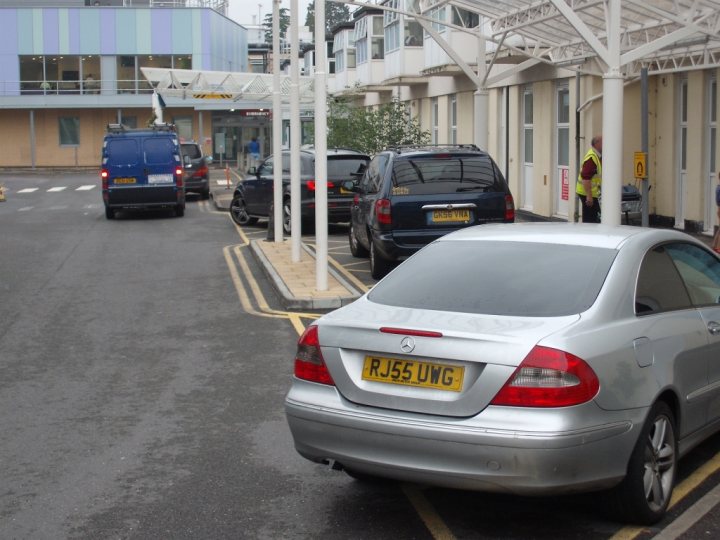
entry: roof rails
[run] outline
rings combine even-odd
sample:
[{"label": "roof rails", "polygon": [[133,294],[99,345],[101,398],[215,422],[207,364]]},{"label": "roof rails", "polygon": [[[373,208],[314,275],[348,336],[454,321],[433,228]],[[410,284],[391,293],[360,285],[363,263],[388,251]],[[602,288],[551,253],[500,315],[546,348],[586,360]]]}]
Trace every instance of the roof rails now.
[{"label": "roof rails", "polygon": [[472,151],[483,152],[480,148],[474,144],[411,144],[407,145],[397,145],[387,148],[400,154],[404,152],[421,150],[440,151],[467,150]]},{"label": "roof rails", "polygon": [[167,123],[153,124],[144,128],[130,128],[124,124],[118,123],[108,123],[106,129],[108,133],[120,133],[130,131],[145,131],[149,130],[156,131],[168,131],[175,132],[176,128],[175,124]]}]

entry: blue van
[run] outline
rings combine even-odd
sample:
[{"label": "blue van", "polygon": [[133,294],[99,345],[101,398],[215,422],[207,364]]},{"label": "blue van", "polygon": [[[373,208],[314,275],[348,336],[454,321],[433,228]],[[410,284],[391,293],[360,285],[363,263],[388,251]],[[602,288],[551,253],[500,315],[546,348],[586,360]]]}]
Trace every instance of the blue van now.
[{"label": "blue van", "polygon": [[109,124],[103,141],[101,178],[103,197],[107,219],[113,219],[117,209],[164,207],[174,208],[176,214],[179,218],[184,215],[185,205],[185,193],[179,141],[174,125],[162,124],[140,129],[131,129],[119,124]]}]

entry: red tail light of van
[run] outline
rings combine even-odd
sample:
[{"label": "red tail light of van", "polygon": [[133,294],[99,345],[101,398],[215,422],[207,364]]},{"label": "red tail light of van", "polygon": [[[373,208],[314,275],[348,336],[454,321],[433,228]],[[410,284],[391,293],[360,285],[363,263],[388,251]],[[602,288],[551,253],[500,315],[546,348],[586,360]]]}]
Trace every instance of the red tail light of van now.
[{"label": "red tail light of van", "polygon": [[378,224],[381,225],[391,225],[392,221],[391,208],[391,201],[388,199],[378,199],[375,203],[375,212]]},{"label": "red tail light of van", "polygon": [[[308,180],[307,183],[307,187],[309,191],[315,191],[317,186],[317,184],[315,180]],[[327,187],[329,188],[333,188],[335,187],[333,182],[329,181],[327,183]]]},{"label": "red tail light of van", "polygon": [[505,222],[513,222],[515,217],[515,210],[513,196],[509,194],[505,196]]},{"label": "red tail light of van", "polygon": [[177,187],[179,188],[183,187],[183,171],[182,167],[177,166],[175,170],[176,182]]},{"label": "red tail light of van", "polygon": [[108,189],[109,181],[109,171],[106,169],[102,169],[100,173],[100,175],[102,183],[102,187],[103,191]]}]

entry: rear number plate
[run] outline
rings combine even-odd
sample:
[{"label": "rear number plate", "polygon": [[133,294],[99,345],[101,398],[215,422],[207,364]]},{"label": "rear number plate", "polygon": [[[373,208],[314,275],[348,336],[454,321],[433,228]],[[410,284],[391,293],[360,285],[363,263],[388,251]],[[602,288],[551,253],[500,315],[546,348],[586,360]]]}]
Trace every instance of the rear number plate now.
[{"label": "rear number plate", "polygon": [[132,184],[136,183],[136,178],[130,178],[125,177],[121,178],[115,178],[113,181],[114,184]]},{"label": "rear number plate", "polygon": [[464,374],[464,368],[459,366],[373,356],[366,356],[361,379],[392,384],[438,389],[448,391],[461,392]]},{"label": "rear number plate", "polygon": [[431,216],[431,222],[434,223],[463,222],[467,224],[470,220],[470,209],[454,209],[452,210],[433,210]]},{"label": "rear number plate", "polygon": [[169,183],[173,183],[175,177],[171,174],[148,174],[148,181],[150,184]]}]

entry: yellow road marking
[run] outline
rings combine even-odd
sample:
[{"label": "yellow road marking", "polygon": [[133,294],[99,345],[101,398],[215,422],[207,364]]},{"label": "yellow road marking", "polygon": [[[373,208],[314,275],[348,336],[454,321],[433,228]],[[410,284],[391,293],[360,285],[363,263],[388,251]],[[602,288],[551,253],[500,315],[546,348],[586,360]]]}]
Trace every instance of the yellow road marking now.
[{"label": "yellow road marking", "polygon": [[[689,476],[682,482],[674,488],[673,493],[668,509],[672,508],[681,501],[711,475],[720,470],[720,451],[710,460],[706,462]],[[640,527],[625,527],[612,536],[610,540],[632,540],[646,530]]]},{"label": "yellow road marking", "polygon": [[418,488],[404,484],[402,490],[412,504],[419,516],[430,532],[434,539],[439,540],[454,540],[455,538],[450,530],[429,502]]}]

